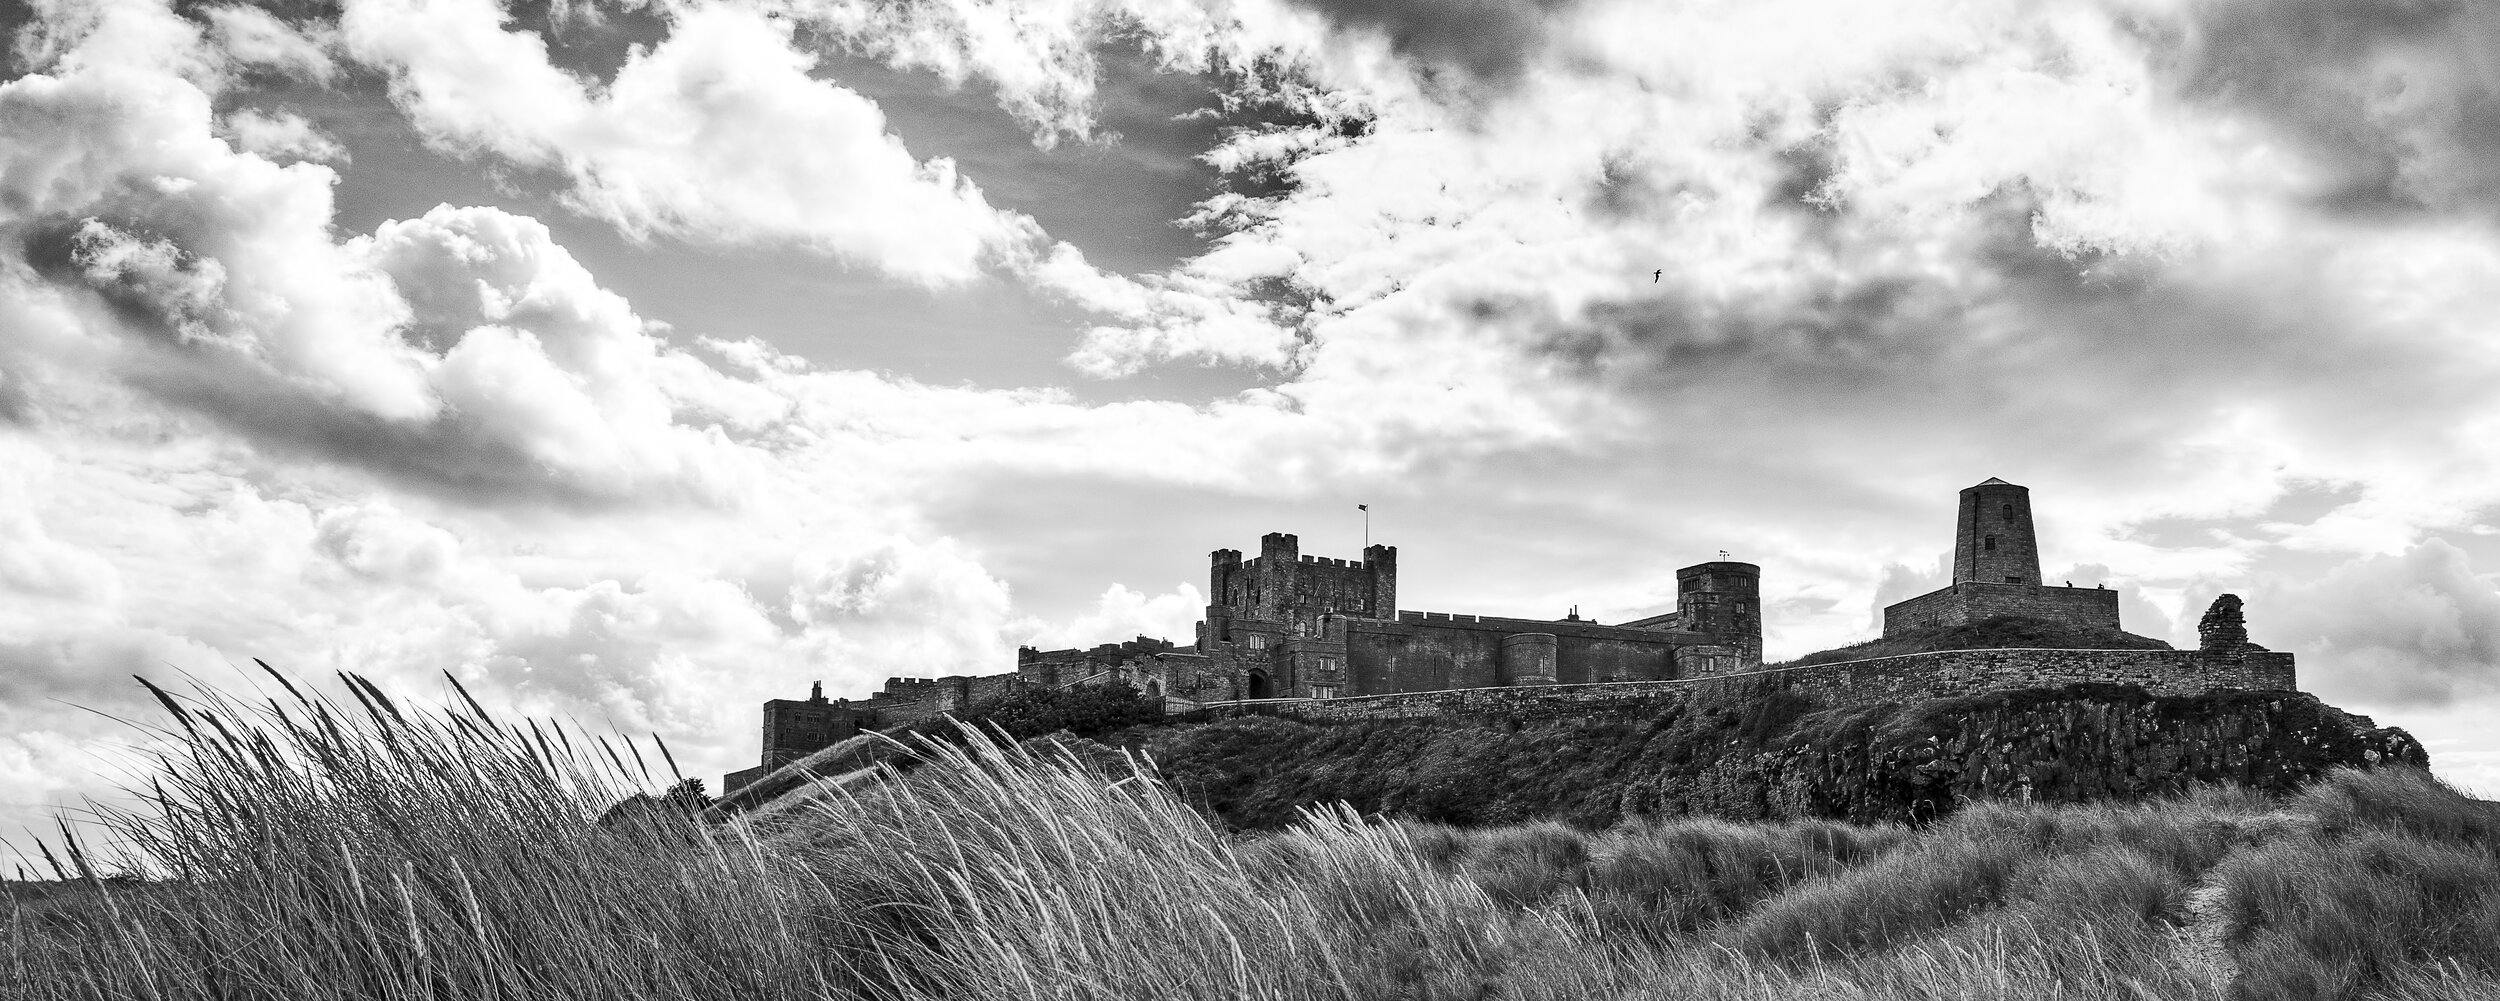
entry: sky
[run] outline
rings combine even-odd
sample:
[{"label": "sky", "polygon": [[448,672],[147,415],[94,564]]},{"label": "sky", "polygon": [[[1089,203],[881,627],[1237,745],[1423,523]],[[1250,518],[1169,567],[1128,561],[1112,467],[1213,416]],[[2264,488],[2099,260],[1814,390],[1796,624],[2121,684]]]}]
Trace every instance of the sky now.
[{"label": "sky", "polygon": [[1944,582],[1956,490],[1994,476],[2031,487],[2048,579],[2118,588],[2126,629],[2186,646],[2215,595],[2242,594],[2253,639],[2297,654],[2303,689],[2424,739],[2443,778],[2500,795],[2500,7],[2468,0],[680,0],[15,0],[0,11],[0,832],[6,838],[128,780],[153,711],[132,675],[254,691],[257,657],[304,679],[352,670],[422,702],[448,699],[447,675],[491,705],[666,740],[691,774],[751,765],[766,698],[869,695],[888,677],[1007,672],[1018,648],[1192,635],[1210,552],[1290,531],[1308,554],[1357,558],[1364,536],[1399,547],[1403,608],[1620,621],[1673,608],[1673,569],[1728,553],[1761,566],[1772,660],[1874,636],[1882,606]]}]

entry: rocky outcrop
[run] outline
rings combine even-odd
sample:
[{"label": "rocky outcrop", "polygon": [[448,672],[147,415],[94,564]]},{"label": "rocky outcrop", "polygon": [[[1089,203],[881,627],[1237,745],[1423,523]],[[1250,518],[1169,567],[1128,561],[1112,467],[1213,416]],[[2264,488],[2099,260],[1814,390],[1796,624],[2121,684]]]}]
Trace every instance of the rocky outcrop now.
[{"label": "rocky outcrop", "polygon": [[2077,684],[1904,703],[1838,704],[1781,689],[1666,700],[1649,707],[1613,706],[1580,718],[1471,716],[1315,722],[1277,718],[1241,718],[1132,731],[1117,738],[1149,752],[1175,788],[1239,827],[1268,828],[1291,823],[1304,804],[1345,801],[1357,809],[1468,825],[1554,819],[1597,828],[1636,816],[1712,815],[1732,819],[1834,818],[1862,822],[1927,821],[1983,799],[2071,802],[2135,799],[2185,791],[2198,783],[2226,783],[2285,793],[2336,767],[2428,763],[2421,745],[2403,732],[2342,712],[2303,693],[2227,691],[2188,696],[2159,696],[2129,685]]},{"label": "rocky outcrop", "polygon": [[2183,792],[2199,783],[2229,784],[2286,793],[2335,767],[2401,763],[2426,768],[2427,754],[2411,736],[2293,692],[2228,692],[2185,698],[2161,698],[2124,685],[2076,685],[2061,689],[2010,692],[1810,719],[1769,747],[1723,756],[1690,776],[1659,773],[1626,790],[1626,811],[1643,814],[1703,813],[1735,818],[1831,817],[1863,822],[1934,819],[1968,802],[1987,799],[2061,803],[2136,799]]}]

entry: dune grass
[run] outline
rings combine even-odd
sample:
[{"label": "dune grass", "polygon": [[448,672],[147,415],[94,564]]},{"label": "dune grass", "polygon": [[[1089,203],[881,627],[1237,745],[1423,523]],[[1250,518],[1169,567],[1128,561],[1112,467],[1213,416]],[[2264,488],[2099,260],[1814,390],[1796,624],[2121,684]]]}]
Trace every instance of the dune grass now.
[{"label": "dune grass", "polygon": [[[1925,829],[1828,823],[1629,822],[1597,832],[1551,823],[1468,829],[1312,809],[1286,830],[1247,837],[1224,830],[1162,787],[1148,762],[970,737],[850,754],[860,769],[803,783],[762,809],[709,818],[675,783],[665,747],[494,717],[472,703],[419,710],[349,677],[345,702],[303,693],[251,705],[208,691],[166,696],[169,747],[138,808],[105,814],[106,839],[51,838],[33,853],[56,881],[12,884],[0,906],[0,994],[31,999],[503,998],[1648,999],[2458,998],[2500,996],[2500,813],[2413,770],[2342,771],[2287,799],[2216,788],[2155,803],[2082,807],[1978,806]],[[906,773],[883,762],[899,752],[919,759]]]}]

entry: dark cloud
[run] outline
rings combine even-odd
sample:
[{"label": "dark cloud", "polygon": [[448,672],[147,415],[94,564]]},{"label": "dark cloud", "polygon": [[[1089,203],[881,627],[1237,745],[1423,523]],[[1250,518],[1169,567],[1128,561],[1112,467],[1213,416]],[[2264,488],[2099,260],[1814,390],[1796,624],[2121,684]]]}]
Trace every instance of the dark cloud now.
[{"label": "dark cloud", "polygon": [[421,422],[393,420],[305,395],[300,388],[255,366],[217,363],[196,353],[186,359],[160,355],[161,362],[128,376],[131,383],[165,402],[208,417],[248,438],[256,448],[277,457],[336,463],[369,471],[416,493],[467,504],[542,503],[582,510],[688,502],[695,498],[627,479],[610,482],[596,476],[552,467],[482,421],[456,413]]},{"label": "dark cloud", "polygon": [[[1535,348],[1586,373],[1643,373],[1681,383],[1764,362],[1797,370],[1883,370],[1916,366],[1933,357],[1944,346],[1932,334],[1935,320],[1960,312],[1935,286],[1895,275],[1831,281],[1785,302],[1729,305],[1694,296],[1673,285],[1644,298],[1595,302],[1578,321],[1544,332]],[[1477,318],[1491,319],[1479,305]]]},{"label": "dark cloud", "polygon": [[559,0],[519,0],[508,5],[509,29],[536,32],[546,42],[551,65],[601,81],[612,81],[636,48],[649,49],[664,41],[670,32],[669,8],[661,4],[605,4]]},{"label": "dark cloud", "polygon": [[136,705],[146,698],[130,677],[136,673],[161,679],[172,672],[168,660],[186,653],[185,644],[156,634],[107,628],[74,635],[25,640],[0,641],[0,711],[54,701],[101,709],[114,709]]},{"label": "dark cloud", "polygon": [[1769,199],[1771,204],[1795,207],[1819,214],[1837,210],[1829,186],[1841,168],[1833,143],[1827,134],[1819,134],[1814,138],[1777,149],[1773,154],[1781,169],[1780,182],[1773,187]]},{"label": "dark cloud", "polygon": [[2362,499],[2363,485],[2295,479],[2281,484],[2283,491],[2264,512],[2252,516],[2220,518],[2163,517],[2140,520],[2121,527],[2122,537],[2162,548],[2194,548],[2221,545],[2244,539],[2268,541],[2280,532],[2267,530],[2270,526],[2311,524],[2338,509]]},{"label": "dark cloud", "polygon": [[2483,0],[2220,0],[2200,5],[2183,35],[2158,40],[2172,47],[2177,84],[2188,99],[2245,109],[2271,122],[2337,179],[2320,197],[2329,208],[2366,213],[2464,207],[2500,210],[2500,68],[2492,60],[2500,48],[2500,7]]},{"label": "dark cloud", "polygon": [[33,70],[39,42],[33,35],[36,23],[36,7],[31,3],[0,3],[0,80],[14,79]]},{"label": "dark cloud", "polygon": [[138,363],[124,378],[162,400],[214,419],[279,454],[337,462],[365,468],[436,495],[484,499],[525,497],[588,506],[609,499],[574,477],[565,476],[456,415],[424,423],[391,420],[305,394],[300,387],[202,336],[209,329],[216,291],[195,280],[206,270],[204,259],[166,240],[151,240],[89,220],[86,224],[32,227],[21,243],[30,266],[62,287],[85,289],[110,311],[119,328],[138,335]]},{"label": "dark cloud", "polygon": [[13,373],[4,368],[0,368],[0,423],[21,427],[31,426],[35,419],[35,405],[24,377]]},{"label": "dark cloud", "polygon": [[1381,32],[1399,54],[1432,68],[1454,69],[1479,82],[1506,83],[1516,78],[1544,40],[1547,20],[1575,5],[1578,0],[1294,0],[1298,4],[1323,14],[1343,28]]},{"label": "dark cloud", "polygon": [[[120,375],[125,382],[175,407],[210,418],[275,456],[337,463],[364,469],[423,494],[475,503],[530,501],[581,509],[697,500],[635,477],[615,478],[551,467],[501,430],[456,412],[423,422],[388,419],[312,393],[213,339],[201,314],[214,311],[214,297],[177,279],[197,272],[200,259],[164,243],[144,244],[172,276],[97,260],[95,228],[32,238],[25,245],[39,272],[66,288],[83,288],[110,311],[117,327],[134,335],[132,364]],[[21,423],[32,415],[8,410],[26,394],[0,383],[0,415]]]}]

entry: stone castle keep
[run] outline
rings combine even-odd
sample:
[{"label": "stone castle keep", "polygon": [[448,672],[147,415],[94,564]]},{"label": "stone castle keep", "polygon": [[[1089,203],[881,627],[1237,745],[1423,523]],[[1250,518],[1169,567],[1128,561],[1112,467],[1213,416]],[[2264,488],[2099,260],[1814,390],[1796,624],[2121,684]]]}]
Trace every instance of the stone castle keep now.
[{"label": "stone castle keep", "polygon": [[1947,587],[1891,605],[1884,610],[1884,635],[1893,636],[1910,629],[1962,624],[2005,615],[2020,615],[2112,629],[2119,628],[2118,593],[2104,588],[2044,587],[2028,488],[1992,478],[1960,492],[1952,577]]},{"label": "stone castle keep", "polygon": [[[1309,718],[1372,718],[1489,707],[1529,699],[1597,703],[1657,697],[1660,690],[1721,679],[1778,677],[1778,684],[1829,694],[1909,694],[2086,681],[2125,682],[2168,694],[2227,688],[2292,689],[2292,656],[2248,644],[2237,598],[2226,594],[2206,616],[2199,650],[1942,651],[1766,671],[1762,664],[1761,567],[1746,562],[1710,561],[1678,569],[1676,610],[1610,626],[1572,616],[1551,620],[1399,610],[1396,547],[1372,544],[1358,561],[1302,555],[1295,535],[1271,532],[1254,558],[1226,548],[1210,554],[1209,603],[1189,647],[1148,637],[1086,649],[1020,650],[1013,673],[889,681],[865,700],[826,700],[819,685],[807,700],[773,700],[764,705],[762,763],[724,777],[724,794],[856,732],[925,720],[1027,686],[1127,685],[1182,711],[1247,702]],[[2119,626],[2116,590],[2043,586],[2028,489],[1993,478],[1960,492],[1953,577],[1949,586],[1885,608],[1884,636],[2014,614],[2110,630]]]}]

